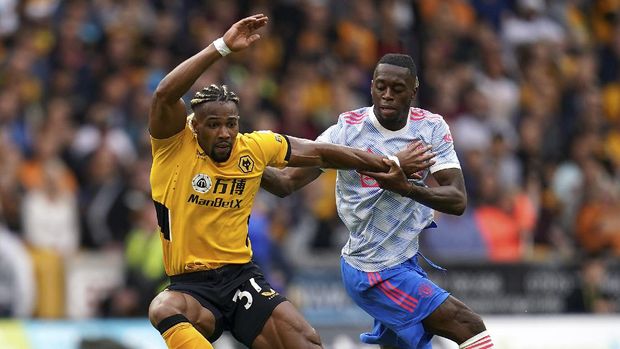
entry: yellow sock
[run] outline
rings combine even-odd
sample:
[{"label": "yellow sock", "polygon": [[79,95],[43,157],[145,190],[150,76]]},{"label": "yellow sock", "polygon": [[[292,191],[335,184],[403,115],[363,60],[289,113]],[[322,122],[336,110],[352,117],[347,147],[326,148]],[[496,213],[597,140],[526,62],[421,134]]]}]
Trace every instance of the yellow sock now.
[{"label": "yellow sock", "polygon": [[195,329],[191,323],[185,322],[177,324],[165,331],[162,335],[169,349],[213,349],[213,346]]}]

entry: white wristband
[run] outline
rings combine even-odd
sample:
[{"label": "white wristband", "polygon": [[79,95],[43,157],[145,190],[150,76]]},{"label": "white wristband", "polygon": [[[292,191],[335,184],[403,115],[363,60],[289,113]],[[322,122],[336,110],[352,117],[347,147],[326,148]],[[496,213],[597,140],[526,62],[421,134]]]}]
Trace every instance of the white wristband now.
[{"label": "white wristband", "polygon": [[215,48],[221,55],[221,56],[225,56],[231,53],[232,52],[228,46],[227,46],[222,37],[221,37],[212,42]]},{"label": "white wristband", "polygon": [[387,158],[393,161],[400,167],[400,162],[398,158],[394,155],[387,155]]}]

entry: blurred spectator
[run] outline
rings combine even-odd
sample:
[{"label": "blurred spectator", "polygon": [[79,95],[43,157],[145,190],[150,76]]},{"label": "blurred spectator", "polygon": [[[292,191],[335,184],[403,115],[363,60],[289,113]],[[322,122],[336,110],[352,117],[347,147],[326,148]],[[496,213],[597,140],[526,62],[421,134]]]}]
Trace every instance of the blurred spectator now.
[{"label": "blurred spectator", "polygon": [[79,222],[77,200],[75,193],[63,186],[63,172],[67,169],[58,161],[51,160],[43,164],[41,186],[30,189],[25,193],[22,211],[24,238],[32,247],[43,249],[50,249],[64,256],[70,255],[78,250],[80,239]]},{"label": "blurred spectator", "polygon": [[77,182],[75,177],[71,170],[65,166],[60,156],[61,145],[59,135],[53,128],[41,128],[36,134],[32,156],[24,162],[20,168],[20,179],[21,183],[26,190],[41,190],[47,185],[46,166],[50,163],[56,162],[58,167],[58,184],[62,190],[75,193],[77,190]]},{"label": "blurred spectator", "polygon": [[[117,159],[123,165],[128,165],[136,159],[136,155],[134,146],[126,132],[118,123],[123,121],[127,117],[116,114],[113,108],[104,104],[98,104],[91,107],[89,114],[91,124],[86,124],[79,128],[76,134],[72,147],[73,155],[78,159],[82,160],[93,154],[98,148],[105,147],[112,151]],[[117,121],[113,120],[118,117]]]},{"label": "blurred spectator", "polygon": [[605,262],[602,258],[593,257],[585,260],[580,266],[578,273],[577,284],[573,292],[568,295],[566,302],[566,310],[570,313],[614,313],[617,309],[617,303],[605,289],[605,281],[607,277],[607,267]]},{"label": "blurred spectator", "polygon": [[480,178],[480,204],[475,209],[474,216],[488,249],[490,260],[496,262],[517,262],[525,259],[529,256],[531,249],[531,235],[536,219],[534,208],[529,198],[522,193],[501,187],[497,178],[492,177]]},{"label": "blurred spectator", "polygon": [[474,216],[472,209],[467,209],[462,216],[455,216],[437,213],[435,215],[436,228],[427,228],[420,236],[421,251],[433,260],[466,263],[472,263],[488,260],[490,251]]},{"label": "blurred spectator", "polygon": [[574,223],[574,219],[581,203],[585,192],[584,171],[586,167],[594,165],[591,161],[594,152],[593,145],[596,140],[596,135],[592,133],[585,133],[575,138],[570,150],[570,158],[560,164],[554,173],[552,184],[553,193],[558,200],[561,207],[561,214],[559,221],[564,230],[570,232]]},{"label": "blurred spectator", "polygon": [[336,29],[338,36],[337,51],[341,59],[345,61],[354,63],[367,70],[372,69],[377,60],[378,48],[378,42],[376,32],[378,25],[375,18],[375,11],[373,2],[370,0],[357,0],[355,1],[348,1],[349,8],[337,22]]},{"label": "blurred spectator", "polygon": [[36,286],[31,258],[23,242],[17,237],[6,229],[0,220],[0,318],[4,317],[27,318],[33,315],[35,307],[35,302],[37,302]]},{"label": "blurred spectator", "polygon": [[164,288],[168,281],[162,261],[163,255],[155,211],[153,210],[151,202],[146,195],[135,193],[135,202],[132,208],[134,226],[129,232],[125,241],[125,281],[122,286],[109,294],[100,305],[99,314],[105,317],[147,317],[149,304],[156,294]]},{"label": "blurred spectator", "polygon": [[504,129],[511,127],[518,109],[520,96],[518,85],[509,75],[506,67],[501,55],[501,44],[498,37],[487,26],[480,26],[479,30],[478,39],[482,47],[482,68],[477,73],[475,79],[476,88],[484,95],[489,104],[489,112],[490,118]]},{"label": "blurred spectator", "polygon": [[472,150],[479,150],[488,149],[491,145],[492,136],[494,131],[489,112],[489,104],[488,100],[484,94],[474,86],[470,86],[463,94],[463,103],[466,109],[464,113],[457,116],[456,120],[450,126],[455,142],[455,149],[459,152],[464,152]]},{"label": "blurred spectator", "polygon": [[546,15],[546,2],[543,0],[517,0],[516,11],[513,16],[509,16],[502,24],[502,35],[504,39],[504,43],[513,48],[523,45],[530,44],[542,41],[560,45],[565,38],[565,34],[564,30],[561,26]]},{"label": "blurred spectator", "polygon": [[478,19],[481,19],[491,26],[492,30],[496,32],[500,29],[501,25],[502,17],[508,12],[510,8],[510,4],[508,1],[500,0],[471,0],[472,7],[475,9]]},{"label": "blurred spectator", "polygon": [[8,0],[0,2],[0,38],[6,37],[14,33],[18,29],[20,20],[17,9],[18,1],[14,0]]},{"label": "blurred spectator", "polygon": [[326,170],[324,174],[307,186],[304,190],[304,202],[312,212],[316,221],[316,225],[310,243],[310,248],[314,250],[323,250],[338,247],[334,245],[337,240],[335,236],[338,227],[342,226],[336,210],[336,199],[333,193],[336,180],[336,176],[337,172],[332,170]]},{"label": "blurred spectator", "polygon": [[86,246],[98,248],[109,247],[122,248],[122,244],[130,227],[129,212],[125,198],[127,187],[127,182],[123,175],[123,171],[114,151],[106,147],[100,147],[92,153],[88,160],[82,189],[79,197],[83,231],[83,242]]},{"label": "blurred spectator", "polygon": [[501,133],[494,133],[491,140],[491,145],[488,150],[489,154],[489,164],[491,171],[496,175],[500,186],[508,190],[518,190],[523,187],[522,172],[521,164],[511,151],[510,147],[504,137]]},{"label": "blurred spectator", "polygon": [[420,11],[420,15],[427,25],[434,26],[445,29],[450,28],[455,32],[464,33],[468,32],[473,26],[475,19],[475,14],[471,5],[468,1],[462,0],[422,0],[419,7]]},{"label": "blurred spectator", "polygon": [[583,163],[583,188],[584,196],[581,206],[578,211],[575,226],[577,239],[582,251],[588,254],[598,254],[609,252],[616,257],[620,257],[620,190],[600,165],[590,158]]},{"label": "blurred spectator", "polygon": [[0,172],[0,212],[3,216],[5,223],[9,229],[19,232],[21,225],[21,207],[22,195],[19,178],[19,171],[24,157],[15,144],[11,140],[5,129],[0,128],[0,162],[2,165],[2,169]]},{"label": "blurred spectator", "polygon": [[279,222],[274,222],[274,218],[277,218],[274,210],[269,209],[271,199],[265,191],[260,191],[255,202],[248,229],[253,251],[253,259],[262,269],[268,282],[272,285],[274,289],[282,293],[286,292],[287,285],[293,276],[293,268],[283,250],[282,241],[282,237],[276,235],[279,230],[275,225]]}]

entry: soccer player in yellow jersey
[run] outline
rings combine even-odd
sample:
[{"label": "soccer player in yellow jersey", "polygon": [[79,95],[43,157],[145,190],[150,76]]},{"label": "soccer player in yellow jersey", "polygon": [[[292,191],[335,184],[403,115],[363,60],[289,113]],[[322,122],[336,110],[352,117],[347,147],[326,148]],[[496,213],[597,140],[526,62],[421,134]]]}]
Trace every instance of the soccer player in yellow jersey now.
[{"label": "soccer player in yellow jersey", "polygon": [[160,332],[170,349],[214,348],[210,343],[216,340],[224,330],[229,330],[235,338],[250,348],[271,349],[322,348],[319,336],[292,304],[270,287],[259,268],[252,261],[251,242],[248,237],[248,222],[255,195],[259,189],[262,174],[267,166],[320,167],[386,172],[392,163],[368,152],[341,146],[293,138],[267,131],[239,134],[238,124],[239,98],[224,86],[211,85],[198,92],[191,101],[192,114],[188,117],[182,97],[209,66],[228,53],[244,49],[261,37],[255,31],[267,24],[267,17],[259,14],[245,18],[233,25],[222,37],[175,68],[159,83],[153,98],[149,119],[153,159],[151,175],[152,196],[155,203],[163,248],[165,269],[171,284],[152,301],[149,311],[150,321]]}]

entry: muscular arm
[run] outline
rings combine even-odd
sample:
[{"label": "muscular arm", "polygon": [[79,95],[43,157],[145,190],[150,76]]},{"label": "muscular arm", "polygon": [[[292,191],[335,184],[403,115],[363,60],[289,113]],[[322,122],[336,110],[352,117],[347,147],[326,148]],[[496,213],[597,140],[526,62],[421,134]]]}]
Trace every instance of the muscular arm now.
[{"label": "muscular arm", "polygon": [[270,167],[267,167],[262,175],[261,187],[271,193],[282,198],[289,195],[313,181],[321,175],[322,171],[316,167],[294,168],[286,168],[282,170]]},{"label": "muscular arm", "polygon": [[191,87],[202,73],[217,60],[222,56],[218,52],[211,43],[209,46],[185,61],[175,68],[168,74],[164,78],[159,84],[154,94],[150,109],[149,118],[149,129],[152,136],[160,139],[167,138],[179,132],[185,127],[186,117],[186,111],[185,104],[181,98]]},{"label": "muscular arm", "polygon": [[291,154],[288,163],[288,167],[312,167],[342,169],[352,169],[379,172],[386,172],[391,168],[382,160],[386,158],[365,151],[344,146],[321,142],[317,142],[299,138],[292,137],[288,137],[291,145]]},{"label": "muscular arm", "polygon": [[454,168],[437,171],[433,175],[439,185],[438,187],[422,187],[410,184],[409,194],[406,196],[438,211],[449,214],[460,215],[464,213],[467,203],[467,198],[463,175],[460,169]]},{"label": "muscular arm", "polygon": [[282,170],[267,168],[262,175],[261,187],[274,195],[284,197],[303,187],[319,177],[322,172],[320,168],[351,169],[366,170],[376,172],[387,171],[390,167],[382,160],[386,158],[360,150],[343,146],[297,138],[288,136],[291,148],[291,155],[288,162],[289,168]]},{"label": "muscular arm", "polygon": [[[181,98],[186,93],[205,70],[221,57],[212,42],[211,44],[173,69],[159,84],[154,94],[149,113],[149,129],[152,136],[159,139],[167,138],[179,132],[185,127],[186,117],[186,111],[185,104]],[[243,50],[261,37],[255,31],[264,26],[268,20],[266,16],[259,14],[247,17],[233,24],[223,37],[224,41],[231,51]]]},{"label": "muscular arm", "polygon": [[385,161],[390,164],[390,169],[388,173],[360,172],[377,180],[381,188],[389,190],[412,199],[424,205],[444,213],[456,215],[461,215],[464,211],[467,203],[467,199],[463,176],[461,170],[457,168],[451,168],[438,171],[432,174],[440,186],[436,187],[422,187],[409,183],[403,171],[391,161]]}]

